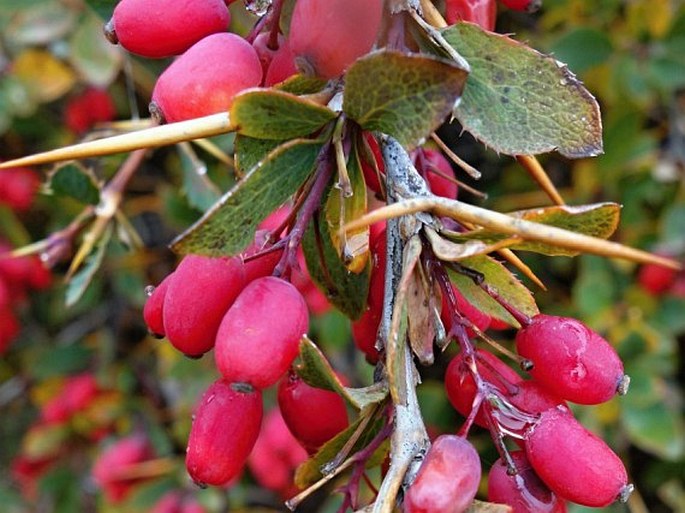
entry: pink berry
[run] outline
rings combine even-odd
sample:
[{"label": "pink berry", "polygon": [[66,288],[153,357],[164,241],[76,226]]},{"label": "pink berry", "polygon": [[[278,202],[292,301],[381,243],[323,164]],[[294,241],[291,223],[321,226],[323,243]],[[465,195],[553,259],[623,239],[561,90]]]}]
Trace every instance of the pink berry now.
[{"label": "pink berry", "polygon": [[65,125],[72,131],[78,134],[82,134],[91,128],[97,123],[113,120],[116,115],[116,110],[111,97],[105,90],[94,88],[88,88],[77,96],[70,99],[65,108],[64,119]]},{"label": "pink berry", "polygon": [[[479,329],[483,331],[487,330],[491,321],[491,317],[483,312],[473,305],[465,298],[454,284],[451,284],[452,290],[456,300],[456,310],[460,315],[464,317]],[[451,332],[453,325],[453,320],[447,297],[443,295],[441,315],[441,319],[448,334]],[[475,332],[470,328],[466,329],[468,337],[475,337]]]},{"label": "pink berry", "polygon": [[130,52],[150,58],[159,58],[182,54],[194,44],[210,34],[226,31],[230,21],[230,14],[223,0],[121,0],[114,9],[112,18],[105,28],[108,38],[119,43]]},{"label": "pink berry", "polygon": [[385,173],[384,163],[380,146],[371,133],[367,132],[363,132],[363,137],[373,157],[374,162],[369,162],[365,159],[365,155],[363,151],[359,151],[362,170],[367,187],[376,193],[381,193],[382,189],[379,179],[379,173],[382,177]]},{"label": "pink berry", "polygon": [[328,0],[324,2],[317,0],[298,0],[292,15],[290,28],[289,43],[299,67],[309,73],[328,79],[339,76],[358,58],[370,51],[377,37],[381,24],[383,9],[383,0]]},{"label": "pink berry", "polygon": [[194,45],[178,58],[159,76],[152,94],[151,112],[167,122],[177,122],[227,111],[231,106],[234,96],[248,88],[259,86],[262,80],[262,70],[260,61],[253,47],[240,36],[230,33],[222,33],[209,35]]},{"label": "pink berry", "polygon": [[242,261],[238,258],[215,258],[193,255],[189,255],[184,258],[175,271],[166,291],[163,307],[164,330],[169,341],[180,351],[189,356],[198,357],[211,349],[214,345],[218,329],[224,316],[244,286],[244,271]]},{"label": "pink berry", "polygon": [[565,513],[567,510],[565,501],[557,497],[540,479],[530,465],[523,451],[515,451],[510,454],[517,471],[515,475],[509,475],[507,467],[501,458],[494,463],[489,473],[488,480],[488,501],[512,506],[512,513]]},{"label": "pink berry", "polygon": [[302,296],[292,284],[275,277],[264,277],[255,280],[246,286],[224,317],[217,333],[215,357],[218,369],[226,379],[232,382],[246,382],[259,389],[266,388],[276,383],[287,370],[299,352],[299,341],[308,330],[309,318],[307,306]]},{"label": "pink berry", "polygon": [[284,498],[289,498],[298,491],[293,482],[296,468],[307,459],[307,453],[290,432],[277,407],[268,413],[263,424],[260,434],[248,459],[248,467],[255,479],[262,487],[274,491]]},{"label": "pink berry", "polygon": [[292,369],[281,381],[278,388],[278,403],[284,419],[290,431],[305,449],[311,453],[316,452],[321,446],[348,426],[348,418],[346,406],[342,398],[337,394],[331,391],[313,387],[304,382]]},{"label": "pink berry", "polygon": [[506,7],[513,10],[531,12],[535,12],[540,8],[542,4],[542,0],[500,0]]},{"label": "pink berry", "polygon": [[132,435],[117,441],[100,454],[95,463],[92,472],[93,479],[97,485],[104,493],[108,501],[112,503],[118,503],[124,500],[131,492],[134,486],[145,480],[138,477],[132,477],[128,474],[135,466],[155,456],[147,438],[141,435]]},{"label": "pink berry", "polygon": [[668,291],[673,284],[678,272],[675,270],[658,265],[649,263],[642,266],[639,271],[637,276],[637,280],[641,287],[652,295],[656,296],[661,295]]},{"label": "pink berry", "polygon": [[264,83],[264,87],[270,87],[284,81],[297,73],[297,69],[295,63],[295,57],[286,38],[280,45],[278,50],[274,53],[268,68],[265,74]]},{"label": "pink berry", "polygon": [[4,170],[0,170],[0,204],[5,204],[14,210],[21,212],[27,211],[31,206],[40,185],[40,181],[37,174],[33,170],[26,168],[11,168]]},{"label": "pink berry", "polygon": [[206,390],[196,410],[189,437],[186,458],[186,467],[192,479],[199,484],[222,485],[228,482],[240,473],[254,445],[260,430],[262,415],[262,397],[261,392],[245,385],[235,385],[223,380],[217,380]]},{"label": "pink berry", "polygon": [[531,360],[534,366],[530,372],[533,377],[555,394],[564,399],[581,404],[598,404],[609,400],[616,394],[619,387],[624,385],[625,379],[622,362],[611,345],[598,334],[576,319],[539,314],[534,317],[529,325],[519,330],[516,336],[516,345],[518,353],[525,358]]},{"label": "pink berry", "polygon": [[405,493],[404,504],[404,513],[463,513],[472,503],[475,497],[481,477],[481,468],[478,454],[473,446],[464,438],[453,435],[441,435],[435,441],[427,453],[423,463],[414,481]]},{"label": "pink berry", "polygon": [[455,176],[454,171],[449,161],[438,151],[430,149],[423,149],[423,157],[419,159],[420,167],[425,176],[431,191],[435,195],[452,199],[457,198],[458,186],[455,181]]},{"label": "pink berry", "polygon": [[631,489],[627,481],[627,474],[622,462],[603,440],[587,430],[564,408],[553,408],[542,413],[540,419],[527,433],[525,444],[526,455],[532,467],[546,485],[559,496],[577,504],[594,507],[604,507],[625,496]]},{"label": "pink berry", "polygon": [[496,5],[495,0],[446,0],[446,19],[449,24],[454,24],[460,21],[474,22],[486,30],[493,31],[495,26],[496,12]]},{"label": "pink berry", "polygon": [[169,284],[172,280],[173,273],[171,273],[152,291],[145,304],[143,311],[143,317],[150,333],[160,338],[165,336],[165,332],[163,320],[163,309],[167,291]]},{"label": "pink berry", "polygon": [[20,331],[20,325],[14,313],[8,308],[0,309],[0,354],[4,353],[9,347],[12,342],[18,335]]},{"label": "pink berry", "polygon": [[[450,403],[463,417],[468,417],[472,410],[477,391],[476,385],[469,368],[466,364],[462,352],[450,361],[445,374],[445,387]],[[478,371],[482,379],[492,384],[505,395],[507,394],[508,386],[521,384],[522,379],[514,370],[488,351],[478,349],[476,363]],[[487,428],[488,423],[482,408],[476,415],[475,422],[479,426]]]}]

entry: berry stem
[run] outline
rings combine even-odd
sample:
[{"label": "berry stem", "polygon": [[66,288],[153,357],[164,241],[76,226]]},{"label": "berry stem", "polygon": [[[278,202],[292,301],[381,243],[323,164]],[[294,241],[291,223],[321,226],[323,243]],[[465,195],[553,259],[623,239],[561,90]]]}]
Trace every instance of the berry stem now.
[{"label": "berry stem", "polygon": [[273,276],[280,277],[284,276],[296,261],[296,252],[301,243],[302,238],[309,223],[314,216],[320,205],[324,193],[333,174],[333,166],[330,161],[329,154],[330,144],[326,144],[322,149],[319,155],[319,161],[313,185],[299,212],[295,223],[287,237],[287,244],[283,256],[273,271]]}]

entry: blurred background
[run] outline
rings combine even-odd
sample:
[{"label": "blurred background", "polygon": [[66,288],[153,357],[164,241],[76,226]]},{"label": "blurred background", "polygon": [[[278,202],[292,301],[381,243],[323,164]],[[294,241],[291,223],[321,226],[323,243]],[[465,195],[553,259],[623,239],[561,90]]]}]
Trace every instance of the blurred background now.
[{"label": "blurred background", "polygon": [[[222,154],[232,154],[232,136],[212,138],[210,146],[182,145],[152,151],[130,183],[115,229],[107,232],[67,285],[70,258],[79,247],[64,247],[53,234],[89,230],[79,217],[98,203],[98,187],[114,174],[126,156],[115,156],[32,170],[24,169],[0,174],[0,252],[36,243],[36,255],[11,263],[0,257],[0,506],[3,512],[148,512],[172,492],[193,511],[278,511],[291,490],[287,482],[301,455],[275,443],[228,490],[198,490],[186,476],[183,459],[193,405],[217,375],[211,357],[191,361],[147,334],[141,315],[147,285],[159,283],[177,264],[166,245],[205,211],[234,180]],[[678,0],[547,0],[535,15],[501,9],[497,29],[567,64],[601,102],[605,155],[573,162],[552,153],[539,158],[570,205],[611,201],[622,204],[622,221],[613,240],[685,260],[685,5]],[[520,254],[549,288],[546,292],[533,288],[541,311],[580,318],[615,344],[632,379],[630,394],[597,407],[578,407],[576,413],[587,428],[601,435],[624,460],[637,490],[628,504],[611,506],[604,511],[639,513],[685,512],[685,428],[683,420],[683,349],[685,341],[685,274],[596,257],[552,258]],[[153,82],[168,62],[140,59],[105,41],[101,29],[116,2],[105,0],[0,0],[0,159],[5,160],[143,126]],[[460,178],[489,195],[486,200],[464,194],[463,198],[502,212],[547,205],[548,200],[513,159],[493,154],[454,126],[441,131],[459,155],[485,174],[479,183]],[[336,367],[355,386],[370,384],[373,370],[351,344],[349,322],[340,313],[318,305],[311,334]],[[444,370],[455,349],[450,347],[425,374],[419,393],[427,423],[435,433],[456,431],[463,420],[448,403],[442,384]],[[134,454],[137,465],[122,477],[126,486],[96,487],[95,462],[123,439],[129,442],[115,454]],[[336,511],[342,498],[327,491],[304,504],[302,511]],[[481,453],[484,470],[498,457],[486,433],[474,431],[472,439]],[[244,32],[252,21],[238,2],[231,6],[236,32]],[[512,332],[497,335],[504,344],[511,343]],[[104,467],[117,468],[117,458],[110,455]],[[285,475],[280,481],[266,478],[265,473]],[[276,400],[270,392],[265,399],[272,406]],[[571,513],[591,510],[571,506]],[[39,258],[53,266],[48,273]]]}]

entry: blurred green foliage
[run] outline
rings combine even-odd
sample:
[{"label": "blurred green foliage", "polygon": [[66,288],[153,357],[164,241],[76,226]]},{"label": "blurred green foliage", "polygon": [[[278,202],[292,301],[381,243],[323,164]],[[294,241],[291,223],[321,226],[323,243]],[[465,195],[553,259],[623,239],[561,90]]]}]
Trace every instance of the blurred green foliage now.
[{"label": "blurred green foliage", "polygon": [[[91,370],[102,386],[117,393],[101,410],[113,416],[109,437],[140,429],[149,434],[159,455],[172,459],[175,470],[142,487],[120,508],[108,505],[94,487],[88,470],[107,439],[94,442],[77,424],[70,426],[59,461],[39,482],[36,493],[43,511],[144,512],[169,488],[184,487],[193,490],[182,464],[193,404],[216,375],[211,357],[191,362],[147,335],[141,316],[145,285],[158,282],[174,267],[174,258],[165,246],[216,198],[214,190],[197,188],[192,156],[203,160],[214,183],[223,191],[233,180],[230,172],[203,149],[192,147],[191,153],[162,148],[146,161],[130,186],[123,212],[144,243],[132,253],[122,232],[113,234],[100,267],[69,309],[64,302],[68,287],[58,280],[51,290],[33,296],[21,308],[22,334],[0,361],[0,502],[5,513],[32,511],[38,502],[29,502],[7,471],[14,457],[27,447],[26,433],[64,376]],[[552,154],[541,159],[570,205],[612,200],[623,205],[622,220],[616,239],[629,245],[665,252],[685,262],[685,6],[678,0],[545,0],[542,12],[532,15],[501,10],[498,28],[569,65],[602,104],[605,155],[573,162]],[[612,512],[685,512],[685,427],[683,421],[683,349],[685,342],[685,296],[681,293],[654,297],[638,286],[635,265],[593,257],[551,258],[521,255],[549,287],[535,294],[541,311],[579,317],[613,341],[632,379],[630,394],[602,406],[576,410],[585,425],[601,434],[624,459],[638,491],[629,504],[605,508]],[[121,120],[144,112],[155,76],[164,63],[147,63],[103,42],[98,15],[107,16],[115,2],[100,0],[86,3],[76,0],[0,0],[0,157],[5,159],[75,142],[78,137],[64,127],[64,104],[86,86],[106,87],[113,96]],[[0,208],[0,237],[18,246],[42,239],[71,222],[93,199],[93,187],[112,176],[123,158],[110,157],[85,164],[87,174],[63,167],[42,192],[31,212],[19,215]],[[464,136],[455,147],[486,172],[483,188],[491,194],[488,206],[509,211],[547,203],[512,160],[498,158]],[[370,383],[372,370],[351,348],[348,322],[337,312],[314,319],[312,335],[336,367],[358,386]],[[428,423],[437,431],[455,431],[461,421],[447,402],[440,380],[452,348],[425,375],[419,394]],[[208,511],[239,510],[247,505],[277,508],[278,499],[258,489],[248,474],[228,495],[217,489],[196,493]],[[497,457],[484,434],[474,437],[486,467]],[[316,499],[321,511],[334,511],[339,499]],[[232,153],[231,136],[212,140],[219,148]],[[56,276],[65,275],[66,264],[56,267]],[[572,513],[583,513],[588,508],[572,507]],[[511,332],[500,337],[509,343]]]}]

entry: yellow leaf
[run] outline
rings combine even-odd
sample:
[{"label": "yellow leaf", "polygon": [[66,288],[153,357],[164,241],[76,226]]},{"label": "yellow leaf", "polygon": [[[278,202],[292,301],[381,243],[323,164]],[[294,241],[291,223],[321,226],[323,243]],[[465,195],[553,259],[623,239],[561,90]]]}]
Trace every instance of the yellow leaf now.
[{"label": "yellow leaf", "polygon": [[74,85],[76,81],[76,76],[73,70],[45,50],[35,49],[28,49],[21,52],[14,61],[13,72],[18,79],[25,84],[32,97],[41,102],[50,102],[66,94]]}]

